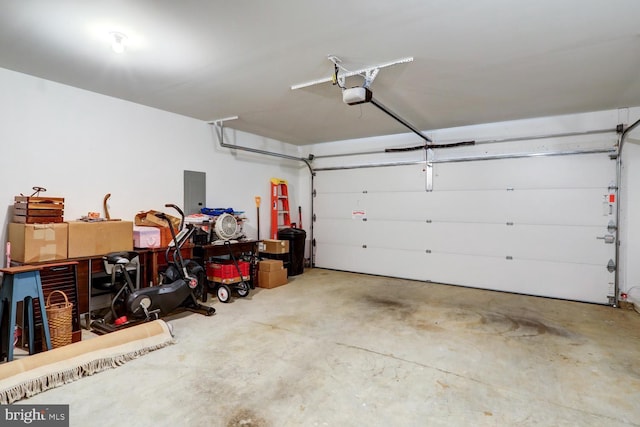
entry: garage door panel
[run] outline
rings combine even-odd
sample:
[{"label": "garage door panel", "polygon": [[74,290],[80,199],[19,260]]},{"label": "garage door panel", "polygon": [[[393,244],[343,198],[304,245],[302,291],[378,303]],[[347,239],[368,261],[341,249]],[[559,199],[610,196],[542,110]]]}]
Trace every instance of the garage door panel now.
[{"label": "garage door panel", "polygon": [[365,224],[367,232],[362,243],[370,247],[399,250],[419,251],[424,252],[426,247],[425,242],[424,222],[391,221],[379,220],[368,220]]},{"label": "garage door panel", "polygon": [[381,248],[366,248],[332,244],[326,246],[327,250],[322,255],[318,254],[316,261],[316,266],[322,268],[329,268],[347,271],[360,272],[365,268],[367,274],[371,274],[405,278],[415,280],[424,280],[424,274],[426,257],[424,253],[413,251],[400,251]]},{"label": "garage door panel", "polygon": [[413,251],[403,251],[391,250],[383,248],[366,248],[329,243],[324,246],[327,250],[316,256],[316,266],[320,268],[328,268],[362,273],[362,269],[366,269],[367,274],[372,274],[406,278],[416,280],[423,280],[424,274],[421,268],[416,269],[424,260],[424,254]]},{"label": "garage door panel", "polygon": [[511,221],[532,224],[581,225],[595,225],[602,224],[605,228],[608,221],[608,215],[603,214],[608,206],[603,206],[607,192],[606,188],[590,189],[534,190],[509,192],[508,216]]},{"label": "garage door panel", "polygon": [[[606,225],[608,221],[608,206],[605,202],[606,188],[598,189],[577,189],[512,191],[492,190],[482,191],[370,193],[357,196],[353,208],[365,209],[368,217],[386,219],[390,218],[416,221],[425,220],[463,222],[514,222],[530,224],[569,225]],[[334,205],[339,207],[348,196],[335,200]],[[350,209],[342,209],[346,213],[350,214]]]},{"label": "garage door panel", "polygon": [[515,225],[509,228],[509,238],[508,243],[509,255],[517,259],[544,260],[577,264],[606,265],[612,254],[612,245],[596,238],[600,235],[603,235],[603,231],[596,227],[567,227],[536,225]]},{"label": "garage door panel", "polygon": [[317,267],[357,272],[367,269],[367,273],[437,283],[455,284],[470,287],[565,299],[575,299],[577,283],[582,301],[604,304],[609,301],[602,289],[612,285],[613,275],[603,266],[581,266],[577,268],[569,264],[546,261],[518,260],[507,260],[503,258],[444,254],[428,254],[409,251],[405,253],[379,248],[359,248],[340,245],[328,245],[326,253],[318,256]]},{"label": "garage door panel", "polygon": [[559,261],[571,263],[602,264],[608,260],[611,248],[606,245],[603,240],[596,240],[596,228],[572,227],[554,227],[535,225],[517,225],[511,226],[498,224],[433,223],[425,225],[425,232],[422,236],[426,248],[433,252],[468,255],[475,255],[504,258],[509,257],[523,259]]},{"label": "garage door panel", "polygon": [[[317,252],[315,261],[316,267],[335,269],[356,272],[363,272],[363,269],[368,269],[370,264],[369,260],[365,252],[360,248],[332,242],[322,243],[318,242],[318,245],[322,245],[323,250]],[[367,271],[368,274],[377,274],[370,271]]]},{"label": "garage door panel", "polygon": [[334,193],[332,194],[326,193],[324,194],[318,194],[314,203],[314,212],[317,217],[328,218],[351,218],[353,210],[366,208],[367,202],[366,204],[367,195],[360,193]]},{"label": "garage door panel", "polygon": [[405,250],[401,251],[375,247],[371,248],[361,249],[366,255],[367,262],[373,274],[395,277],[400,277],[415,280],[424,280],[424,268],[425,254],[421,252]]},{"label": "garage door panel", "polygon": [[388,192],[366,193],[350,193],[318,194],[314,208],[314,211],[318,217],[333,218],[352,218],[353,211],[360,210],[365,212],[367,218],[376,218],[380,219],[389,218],[407,220],[423,220],[425,211],[429,205],[429,201],[425,196],[426,192]]},{"label": "garage door panel", "polygon": [[367,213],[369,218],[392,218],[412,220],[430,220],[464,222],[495,222],[498,214],[500,223],[504,223],[507,219],[506,211],[509,206],[509,202],[504,195],[493,192],[461,191],[459,192],[424,192],[407,194],[403,193],[391,193],[382,195],[370,194],[367,203]]},{"label": "garage door panel", "polygon": [[505,257],[507,254],[504,246],[510,232],[504,224],[460,223],[431,223],[426,226],[427,231],[425,239],[428,245],[429,250],[435,253],[440,253],[499,257]]},{"label": "garage door panel", "polygon": [[537,190],[508,192],[504,191],[495,191],[422,192],[411,192],[355,194],[351,193],[323,194],[318,196],[315,211],[316,215],[326,217],[350,217],[353,210],[362,209],[366,211],[368,217],[403,219],[410,220],[431,220],[469,222],[488,222],[492,221],[568,225],[591,225],[602,224],[606,227],[608,220],[608,206],[605,202],[606,189],[580,189],[578,190]]},{"label": "garage door panel", "polygon": [[351,224],[344,221],[334,226],[340,235],[353,232],[352,242],[372,248],[383,248],[393,250],[407,250],[425,253],[441,253],[484,256],[503,258],[509,257],[521,259],[562,262],[578,264],[605,265],[612,249],[603,241],[596,238],[600,230],[596,228],[547,226],[541,225],[520,225],[456,223],[433,223],[398,221],[370,220],[359,225]]},{"label": "garage door panel", "polygon": [[578,292],[582,301],[607,304],[608,300],[603,288],[607,289],[613,278],[613,274],[608,272],[604,266],[576,265],[557,262],[525,260],[509,260],[489,257],[459,256],[444,254],[433,254],[433,264],[444,267],[427,272],[427,280],[440,283],[449,283],[472,287],[565,299],[575,299]]},{"label": "garage door panel", "polygon": [[405,221],[376,221],[370,220],[366,222],[369,229],[367,241],[369,246],[393,249],[405,249],[418,251],[423,253],[436,252],[501,256],[505,256],[503,244],[508,232],[506,226],[493,224],[443,223],[431,223],[421,222],[409,223]]},{"label": "garage door panel", "polygon": [[414,221],[412,220],[423,221],[425,217],[425,213],[429,208],[429,199],[424,191],[416,192],[368,192],[366,202],[362,204],[366,209],[367,219],[389,219]]},{"label": "garage door panel", "polygon": [[[318,225],[314,226],[314,235],[318,244],[328,243],[335,244],[344,244],[361,246],[363,242],[367,240],[369,231],[365,222],[348,219],[339,219],[327,219],[323,221],[319,221]],[[344,236],[350,236],[346,240]]]},{"label": "garage door panel", "polygon": [[317,172],[317,184],[314,184],[317,192],[360,192],[374,189],[377,191],[420,191],[425,189],[425,165],[417,164],[419,165],[410,165],[389,167],[367,168],[368,173],[362,173],[363,169],[355,169],[328,171],[321,171]]},{"label": "garage door panel", "polygon": [[[489,160],[474,162],[434,163],[434,189],[445,191],[474,188],[483,189],[497,189],[518,188],[522,189],[541,188],[562,188],[569,187],[586,188],[599,187],[615,179],[615,161],[609,159],[606,154],[587,154],[578,156],[536,157],[502,160]],[[567,166],[567,158],[580,163],[578,167]]]}]

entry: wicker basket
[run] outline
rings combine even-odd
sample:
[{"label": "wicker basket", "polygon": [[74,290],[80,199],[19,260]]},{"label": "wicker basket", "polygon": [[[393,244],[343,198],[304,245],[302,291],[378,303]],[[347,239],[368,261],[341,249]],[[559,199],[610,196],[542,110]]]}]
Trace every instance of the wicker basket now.
[{"label": "wicker basket", "polygon": [[[54,290],[47,296],[45,308],[48,320],[52,348],[57,348],[72,343],[72,319],[73,303],[70,303],[64,291]],[[56,293],[60,293],[64,298],[65,302],[61,303],[51,304],[49,299]],[[43,348],[46,345],[43,341]]]}]

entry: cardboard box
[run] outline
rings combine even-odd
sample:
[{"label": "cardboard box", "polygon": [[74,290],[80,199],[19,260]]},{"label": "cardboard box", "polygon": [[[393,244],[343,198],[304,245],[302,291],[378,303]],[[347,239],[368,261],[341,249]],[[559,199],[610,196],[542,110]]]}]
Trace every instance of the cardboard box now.
[{"label": "cardboard box", "polygon": [[71,221],[67,223],[68,225],[68,258],[102,255],[112,252],[121,251],[129,251],[133,250],[133,222],[129,221],[103,221],[93,222]]},{"label": "cardboard box", "polygon": [[262,288],[266,288],[268,289],[277,287],[288,283],[287,278],[287,270],[283,269],[278,270],[268,271],[258,271],[258,286]]},{"label": "cardboard box", "polygon": [[[152,210],[148,211],[144,211],[140,212],[134,217],[135,225],[144,226],[169,227],[166,220],[160,218],[155,215],[158,211]],[[171,221],[175,230],[179,230],[181,219],[171,215],[166,214],[167,218]]]},{"label": "cardboard box", "polygon": [[67,257],[68,227],[66,223],[37,224],[32,224],[10,223],[9,227],[8,240],[11,244],[11,259],[23,263],[30,263],[66,259]]},{"label": "cardboard box", "polygon": [[275,254],[283,254],[289,252],[289,240],[281,240],[265,239],[259,243],[259,251],[261,252]]},{"label": "cardboard box", "polygon": [[271,271],[280,270],[284,268],[283,261],[279,260],[267,259],[268,260],[263,260],[259,262],[258,266],[258,270],[260,271],[267,272]]},{"label": "cardboard box", "polygon": [[161,247],[161,235],[160,228],[147,226],[138,226],[134,225],[133,228],[134,248],[156,248]]}]

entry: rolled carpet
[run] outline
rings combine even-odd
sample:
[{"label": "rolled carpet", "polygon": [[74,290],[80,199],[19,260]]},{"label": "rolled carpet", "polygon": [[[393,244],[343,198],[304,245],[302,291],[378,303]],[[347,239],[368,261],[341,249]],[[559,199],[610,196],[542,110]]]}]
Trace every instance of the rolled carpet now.
[{"label": "rolled carpet", "polygon": [[62,385],[92,374],[116,367],[149,352],[166,346],[172,343],[173,339],[169,325],[162,320],[155,320],[118,331],[18,359],[0,365],[0,404],[9,404],[16,401]]}]

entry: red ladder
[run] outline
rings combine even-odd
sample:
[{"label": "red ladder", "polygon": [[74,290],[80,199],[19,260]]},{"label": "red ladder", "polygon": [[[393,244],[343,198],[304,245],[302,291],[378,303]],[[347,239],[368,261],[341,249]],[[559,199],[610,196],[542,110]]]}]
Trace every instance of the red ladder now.
[{"label": "red ladder", "polygon": [[289,206],[287,181],[279,178],[271,178],[271,239],[277,239],[278,231],[283,228],[291,227],[291,223]]}]

